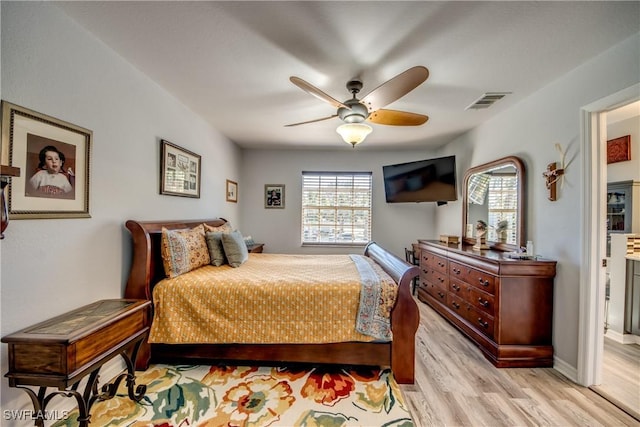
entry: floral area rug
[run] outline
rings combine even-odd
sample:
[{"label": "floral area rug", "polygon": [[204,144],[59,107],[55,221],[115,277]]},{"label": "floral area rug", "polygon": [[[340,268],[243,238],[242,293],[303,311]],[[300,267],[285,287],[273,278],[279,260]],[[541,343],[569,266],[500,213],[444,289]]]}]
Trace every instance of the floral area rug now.
[{"label": "floral area rug", "polygon": [[[294,426],[381,426],[406,427],[414,425],[398,386],[390,370],[373,368],[343,369],[339,367],[300,368],[224,366],[194,366],[152,365],[147,371],[137,373],[136,384],[147,384],[146,396],[138,404],[129,400],[124,386],[113,399],[95,403],[91,410],[90,426],[105,427],[116,426],[143,427]],[[76,410],[64,421],[56,423],[54,427],[78,427]]]}]

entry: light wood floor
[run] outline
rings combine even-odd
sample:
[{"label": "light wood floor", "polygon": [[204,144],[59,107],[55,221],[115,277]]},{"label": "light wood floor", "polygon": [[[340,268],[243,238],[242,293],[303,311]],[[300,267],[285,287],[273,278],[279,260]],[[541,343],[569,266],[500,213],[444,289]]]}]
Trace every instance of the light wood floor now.
[{"label": "light wood floor", "polygon": [[604,342],[602,384],[592,387],[595,391],[633,415],[640,421],[640,346],[636,344],[620,344],[610,339],[605,336]]},{"label": "light wood floor", "polygon": [[638,426],[639,422],[591,390],[577,385],[552,368],[497,369],[487,361],[473,344],[445,320],[425,304],[419,302],[421,317],[416,346],[416,384],[401,387],[417,426],[590,426]]}]

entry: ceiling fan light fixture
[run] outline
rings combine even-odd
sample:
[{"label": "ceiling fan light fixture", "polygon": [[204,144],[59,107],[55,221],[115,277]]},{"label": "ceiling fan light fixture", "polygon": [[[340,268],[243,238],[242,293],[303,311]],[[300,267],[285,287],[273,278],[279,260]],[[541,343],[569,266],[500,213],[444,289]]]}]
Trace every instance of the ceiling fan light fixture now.
[{"label": "ceiling fan light fixture", "polygon": [[360,123],[346,123],[339,126],[336,130],[341,136],[346,143],[351,144],[353,148],[358,144],[364,141],[367,135],[372,132],[372,128],[366,124]]}]

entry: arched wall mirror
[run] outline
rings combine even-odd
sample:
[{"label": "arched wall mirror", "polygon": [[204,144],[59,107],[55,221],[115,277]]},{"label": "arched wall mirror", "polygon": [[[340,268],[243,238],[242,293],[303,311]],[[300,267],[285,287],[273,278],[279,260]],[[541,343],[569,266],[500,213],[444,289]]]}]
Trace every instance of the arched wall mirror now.
[{"label": "arched wall mirror", "polygon": [[482,220],[487,224],[487,245],[492,249],[512,251],[524,246],[526,241],[525,230],[525,203],[526,199],[525,172],[524,163],[518,157],[510,156],[471,168],[465,174],[463,189],[463,242],[469,244],[475,243],[476,227],[477,221]]}]

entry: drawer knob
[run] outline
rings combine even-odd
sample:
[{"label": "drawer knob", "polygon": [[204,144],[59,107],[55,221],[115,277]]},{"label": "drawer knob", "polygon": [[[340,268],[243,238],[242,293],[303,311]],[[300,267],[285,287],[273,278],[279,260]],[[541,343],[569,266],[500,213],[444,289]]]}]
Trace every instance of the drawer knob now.
[{"label": "drawer knob", "polygon": [[455,268],[453,268],[453,272],[457,275],[459,275],[461,272],[459,269]]},{"label": "drawer knob", "polygon": [[481,305],[486,308],[487,306],[488,308],[489,304],[488,300],[484,300],[480,297],[479,296],[478,301],[480,304]]},{"label": "drawer knob", "polygon": [[453,283],[452,287],[455,291],[459,292],[461,288],[458,285],[454,284]]},{"label": "drawer knob", "polygon": [[489,282],[488,280],[484,280],[481,276],[479,279],[480,284],[483,286],[487,287],[489,286]]},{"label": "drawer knob", "polygon": [[483,321],[482,318],[478,318],[478,322],[480,325],[481,326],[485,328],[486,330],[488,327],[488,322]]},{"label": "drawer knob", "polygon": [[439,294],[440,298],[444,298],[445,296],[446,295],[441,292],[438,292],[438,296]]},{"label": "drawer knob", "polygon": [[441,277],[438,277],[438,279],[442,284],[444,281],[445,280]]},{"label": "drawer knob", "polygon": [[459,303],[458,305],[455,301],[451,303],[453,304],[452,305],[457,309],[461,308],[460,307]]}]

